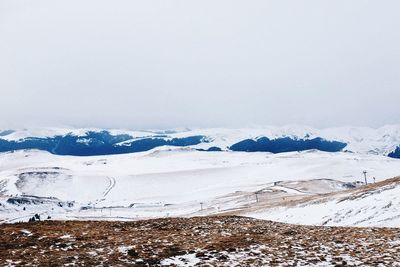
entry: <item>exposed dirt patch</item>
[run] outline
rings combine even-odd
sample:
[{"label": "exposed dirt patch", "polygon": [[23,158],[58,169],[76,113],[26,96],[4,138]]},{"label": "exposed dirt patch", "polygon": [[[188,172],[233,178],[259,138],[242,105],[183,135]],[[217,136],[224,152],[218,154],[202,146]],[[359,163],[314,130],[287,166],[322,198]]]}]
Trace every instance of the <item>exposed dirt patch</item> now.
[{"label": "exposed dirt patch", "polygon": [[102,265],[167,266],[258,266],[294,266],[304,264],[310,266],[325,262],[325,266],[361,265],[366,266],[400,266],[400,230],[392,228],[360,228],[300,226],[233,216],[214,217],[170,218],[130,222],[84,221],[50,221],[0,225],[0,265],[33,265],[38,266],[83,265],[87,266]]}]

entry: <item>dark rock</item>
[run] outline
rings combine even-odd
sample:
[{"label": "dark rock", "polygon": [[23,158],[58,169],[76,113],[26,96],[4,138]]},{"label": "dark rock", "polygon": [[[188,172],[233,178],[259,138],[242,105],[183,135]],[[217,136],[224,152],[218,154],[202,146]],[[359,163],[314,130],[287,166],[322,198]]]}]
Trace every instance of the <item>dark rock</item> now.
[{"label": "dark rock", "polygon": [[137,257],[140,255],[133,249],[129,249],[127,252],[128,255],[132,257]]}]

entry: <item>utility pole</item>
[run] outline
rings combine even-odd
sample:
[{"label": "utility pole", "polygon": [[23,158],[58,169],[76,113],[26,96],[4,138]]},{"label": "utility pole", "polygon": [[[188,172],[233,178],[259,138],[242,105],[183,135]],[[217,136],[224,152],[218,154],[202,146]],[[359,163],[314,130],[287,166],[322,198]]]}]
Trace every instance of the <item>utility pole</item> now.
[{"label": "utility pole", "polygon": [[365,169],[363,172],[365,180],[365,185],[369,184],[367,182],[367,178],[366,174],[367,176],[367,172]]}]

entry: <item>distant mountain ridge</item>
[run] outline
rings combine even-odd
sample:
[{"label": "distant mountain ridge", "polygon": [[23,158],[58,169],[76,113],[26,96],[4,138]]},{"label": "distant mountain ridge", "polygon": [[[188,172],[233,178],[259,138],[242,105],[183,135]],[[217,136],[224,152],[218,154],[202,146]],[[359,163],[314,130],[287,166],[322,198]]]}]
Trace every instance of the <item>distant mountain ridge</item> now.
[{"label": "distant mountain ridge", "polygon": [[185,130],[150,131],[109,130],[88,128],[79,129],[69,128],[43,128],[19,130],[0,130],[0,152],[4,152],[25,149],[35,149],[44,150],[57,155],[67,155],[84,156],[118,154],[140,152],[163,146],[170,146],[187,147],[203,151],[227,151],[266,152],[277,153],[310,150],[317,150],[329,152],[336,152],[343,151],[356,153],[386,155],[393,158],[400,158],[400,125],[385,126],[377,129],[357,127],[349,127],[318,129],[304,126],[290,125],[281,127],[248,128],[242,129],[230,129],[224,128]]},{"label": "distant mountain ridge", "polygon": [[[98,132],[90,131],[82,135],[77,136],[70,133],[63,135],[58,135],[51,137],[29,137],[15,141],[16,140],[4,140],[0,138],[0,152],[27,149],[35,149],[44,150],[57,155],[91,156],[129,153],[146,151],[161,146],[186,146],[195,145],[206,141],[203,136],[191,136],[179,138],[169,138],[166,136],[161,136],[157,135],[147,138],[132,139],[132,136],[125,134],[113,135],[106,131],[100,131]],[[129,140],[129,143],[122,143]]]}]

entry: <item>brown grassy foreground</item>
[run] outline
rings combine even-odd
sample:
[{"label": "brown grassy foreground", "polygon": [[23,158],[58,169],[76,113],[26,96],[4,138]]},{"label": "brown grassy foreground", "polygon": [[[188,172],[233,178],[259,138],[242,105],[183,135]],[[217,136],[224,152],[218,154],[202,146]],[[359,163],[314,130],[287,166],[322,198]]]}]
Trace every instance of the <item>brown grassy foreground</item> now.
[{"label": "brown grassy foreground", "polygon": [[177,264],[181,266],[262,266],[293,266],[325,264],[320,266],[347,266],[351,265],[370,266],[400,266],[400,229],[386,228],[318,227],[293,225],[233,216],[221,217],[170,218],[129,222],[85,221],[51,221],[0,225],[0,265],[23,265],[46,266],[74,265],[83,266],[107,265],[120,266],[124,265],[145,266],[156,266]]}]

